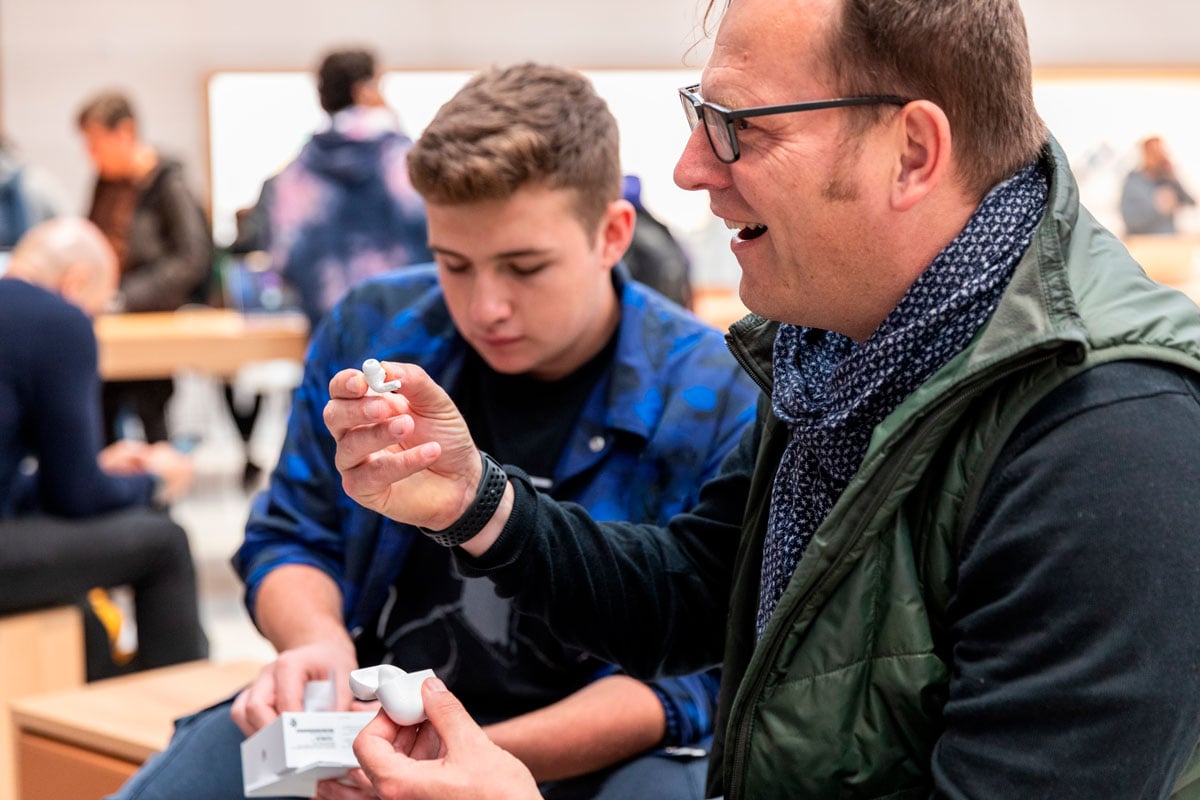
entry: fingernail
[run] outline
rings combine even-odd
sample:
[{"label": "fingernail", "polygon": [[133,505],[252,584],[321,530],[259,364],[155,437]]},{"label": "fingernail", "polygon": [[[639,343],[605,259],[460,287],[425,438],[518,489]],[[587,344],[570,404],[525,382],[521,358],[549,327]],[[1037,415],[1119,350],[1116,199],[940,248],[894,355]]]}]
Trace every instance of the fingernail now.
[{"label": "fingernail", "polygon": [[425,684],[431,692],[443,692],[447,691],[446,687],[440,679],[435,677],[426,679]]}]

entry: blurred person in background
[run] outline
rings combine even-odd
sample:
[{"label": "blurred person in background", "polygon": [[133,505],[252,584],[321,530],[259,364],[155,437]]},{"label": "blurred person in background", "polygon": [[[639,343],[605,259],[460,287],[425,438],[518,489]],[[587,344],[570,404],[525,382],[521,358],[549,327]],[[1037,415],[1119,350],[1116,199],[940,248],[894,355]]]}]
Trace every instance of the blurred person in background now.
[{"label": "blurred person in background", "polygon": [[114,652],[109,646],[114,631],[96,630],[97,619],[88,614],[88,679],[201,658],[207,654],[207,641],[200,624],[193,565],[185,532],[169,518],[164,507],[187,490],[192,474],[191,461],[166,444],[120,441],[101,450],[98,395],[97,344],[90,317],[106,306],[117,284],[117,261],[107,241],[95,226],[82,219],[57,219],[40,224],[22,238],[0,283],[0,587],[0,614],[83,601],[93,587],[133,587],[138,636],[137,653]]},{"label": "blurred person in background", "polygon": [[313,328],[353,285],[394,268],[429,261],[423,203],[409,182],[405,158],[412,144],[380,93],[375,56],[364,49],[342,49],[324,56],[316,73],[320,107],[329,115],[327,127],[313,134],[296,159],[265,184],[259,204],[266,206],[265,227],[259,214],[258,235],[268,242],[272,265],[298,292],[301,307]]},{"label": "blurred person in background", "polygon": [[646,284],[685,308],[692,308],[692,289],[690,275],[690,260],[684,248],[668,227],[645,207],[642,198],[642,183],[637,175],[625,175],[623,179],[623,197],[634,206],[636,214],[636,222],[630,246],[624,257],[625,263],[634,279]]},{"label": "blurred person in background", "polygon": [[[24,233],[41,222],[60,215],[61,204],[43,172],[23,163],[11,142],[0,134],[0,250],[10,250]],[[0,264],[0,274],[4,266]]]},{"label": "blurred person in background", "polygon": [[[77,122],[98,175],[88,218],[99,227],[116,252],[120,269],[119,287],[109,310],[128,312],[171,311],[189,303],[207,302],[213,268],[213,245],[205,212],[185,182],[181,162],[162,156],[157,149],[140,138],[138,121],[130,101],[123,93],[105,92],[86,101],[79,112]],[[107,442],[122,438],[121,421],[132,415],[140,420],[146,442],[167,440],[166,404],[171,397],[173,382],[169,379],[106,382],[103,389],[104,429]]]},{"label": "blurred person in background", "polygon": [[1141,142],[1141,161],[1138,167],[1127,175],[1122,190],[1120,208],[1127,235],[1152,234],[1174,234],[1176,230],[1176,214],[1181,207],[1195,205],[1195,200],[1184,188],[1179,180],[1162,138],[1152,135]]}]

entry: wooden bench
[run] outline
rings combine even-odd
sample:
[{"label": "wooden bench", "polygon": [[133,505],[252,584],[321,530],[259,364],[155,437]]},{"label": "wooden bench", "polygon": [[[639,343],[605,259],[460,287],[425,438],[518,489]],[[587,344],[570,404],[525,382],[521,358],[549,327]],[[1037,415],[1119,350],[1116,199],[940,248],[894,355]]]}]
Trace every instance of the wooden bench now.
[{"label": "wooden bench", "polygon": [[147,758],[163,749],[172,737],[174,720],[226,698],[257,676],[261,665],[251,661],[220,663],[202,661],[178,665],[97,682],[69,690],[25,698],[13,703],[12,714],[17,730],[17,768],[21,800],[98,800],[121,786]]},{"label": "wooden bench", "polygon": [[17,782],[15,773],[16,731],[10,712],[10,704],[19,698],[83,685],[86,671],[82,614],[76,607],[61,607],[0,617],[0,800],[17,800]]}]

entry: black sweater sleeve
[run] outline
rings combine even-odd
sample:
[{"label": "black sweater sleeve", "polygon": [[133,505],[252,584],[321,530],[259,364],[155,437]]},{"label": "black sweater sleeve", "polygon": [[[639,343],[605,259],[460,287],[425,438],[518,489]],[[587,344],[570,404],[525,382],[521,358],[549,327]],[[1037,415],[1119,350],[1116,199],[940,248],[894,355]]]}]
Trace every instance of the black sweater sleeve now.
[{"label": "black sweater sleeve", "polygon": [[995,463],[963,543],[957,589],[950,605],[952,672],[945,731],[933,755],[936,798],[1164,798],[1200,737],[1200,570],[1200,379],[1167,367],[1127,361],[1097,367],[1064,384],[1031,411]]},{"label": "black sweater sleeve", "polygon": [[29,370],[31,391],[27,411],[34,432],[30,449],[38,460],[36,509],[46,513],[68,517],[85,516],[133,506],[149,505],[155,483],[149,475],[114,476],[100,469],[96,459],[101,446],[101,433],[97,345],[91,322],[78,310],[71,308],[44,322],[31,346],[38,353],[14,368]]},{"label": "black sweater sleeve", "polygon": [[757,442],[756,427],[750,426],[715,476],[701,488],[697,507],[672,519],[667,528],[616,522],[595,523],[580,506],[555,501],[534,491],[518,471],[510,471],[516,495],[513,513],[496,543],[478,560],[456,550],[460,570],[466,575],[491,577],[500,596],[512,597],[519,610],[544,618],[557,638],[619,665],[630,674],[643,679],[699,671],[721,661],[731,575]]}]

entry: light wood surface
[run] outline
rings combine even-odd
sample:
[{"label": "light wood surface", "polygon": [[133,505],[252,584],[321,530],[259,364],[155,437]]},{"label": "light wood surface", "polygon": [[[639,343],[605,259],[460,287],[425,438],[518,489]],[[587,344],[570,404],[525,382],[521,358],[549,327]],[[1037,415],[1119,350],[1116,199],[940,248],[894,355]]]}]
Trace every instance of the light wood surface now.
[{"label": "light wood surface", "polygon": [[14,800],[18,797],[16,775],[16,728],[10,716],[9,705],[14,699],[82,685],[85,679],[84,635],[81,612],[76,607],[61,607],[39,611],[0,617],[0,800]]},{"label": "light wood surface", "polygon": [[110,756],[137,764],[164,748],[172,734],[174,720],[226,698],[248,683],[259,672],[260,664],[250,661],[224,663],[194,662],[93,683],[71,690],[22,699],[13,703],[13,719],[22,734],[34,734],[66,743],[87,751]]},{"label": "light wood surface", "polygon": [[99,800],[117,790],[138,768],[137,764],[88,751],[29,733],[21,733],[18,743],[18,756],[21,764],[20,785],[20,800]]},{"label": "light wood surface", "polygon": [[712,286],[699,286],[694,288],[692,306],[696,316],[723,332],[749,312],[741,301],[735,288]]},{"label": "light wood surface", "polygon": [[1168,285],[1182,287],[1200,281],[1200,235],[1144,235],[1124,237],[1123,241],[1132,256],[1140,263],[1151,278]]},{"label": "light wood surface", "polygon": [[106,380],[126,380],[170,377],[178,370],[191,369],[229,378],[248,363],[276,359],[302,361],[307,343],[308,327],[306,318],[298,313],[247,315],[224,309],[197,308],[168,312],[101,315],[95,322],[99,351],[99,372]]}]

